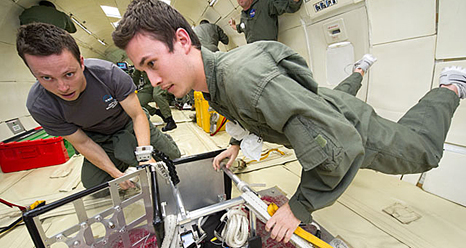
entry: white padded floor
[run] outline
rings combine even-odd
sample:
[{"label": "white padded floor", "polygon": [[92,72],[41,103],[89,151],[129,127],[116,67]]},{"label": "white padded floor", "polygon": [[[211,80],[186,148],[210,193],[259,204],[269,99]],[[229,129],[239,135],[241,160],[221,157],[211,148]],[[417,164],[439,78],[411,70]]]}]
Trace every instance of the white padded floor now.
[{"label": "white padded floor", "polygon": [[[428,193],[410,184],[393,177],[367,170],[361,170],[352,184],[341,198],[332,206],[313,213],[314,219],[335,236],[340,236],[354,248],[373,247],[401,248],[408,247],[430,248],[437,247],[461,248],[465,247],[464,242],[466,235],[466,208]],[[79,174],[82,156],[75,156],[64,164],[26,171],[0,174],[0,197],[11,202],[26,205],[30,204],[36,200],[46,200],[50,202],[83,189],[79,181]],[[289,197],[293,194],[299,182],[301,168],[292,151],[273,144],[267,144],[266,148],[278,148],[286,152],[284,156],[273,153],[265,160],[259,163],[251,163],[244,172],[239,174],[240,178],[250,183],[258,184],[256,190],[277,186]],[[189,121],[190,111],[174,111],[173,115],[178,124],[178,128],[168,132],[175,140],[184,156],[227,147],[229,136],[223,131],[211,137],[195,124]],[[0,237],[0,247],[34,247],[26,229],[23,225]],[[408,207],[422,217],[408,224],[403,224],[381,210],[395,203],[399,203]],[[44,222],[47,232],[51,234],[76,221],[63,211],[61,216],[47,218]],[[0,205],[0,225],[6,225],[19,214],[19,210]],[[143,206],[135,204],[134,208],[127,210],[136,216]],[[50,175],[59,173],[66,174],[71,170],[67,177],[50,179]],[[97,210],[103,204],[89,201],[88,206]],[[153,117],[153,123],[159,122],[158,117]]]}]

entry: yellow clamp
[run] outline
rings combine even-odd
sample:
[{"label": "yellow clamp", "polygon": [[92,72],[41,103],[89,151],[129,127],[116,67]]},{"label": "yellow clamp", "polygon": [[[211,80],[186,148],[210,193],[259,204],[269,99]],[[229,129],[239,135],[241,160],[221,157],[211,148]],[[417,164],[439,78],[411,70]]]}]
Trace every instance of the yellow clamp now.
[{"label": "yellow clamp", "polygon": [[[261,155],[260,161],[262,161],[266,159],[270,154],[271,152],[275,151],[282,155],[283,157],[285,154],[285,153],[277,148],[273,148],[271,149],[270,149],[263,153]],[[252,160],[248,162],[245,163],[247,164],[254,161],[258,162],[256,160]]]},{"label": "yellow clamp", "polygon": [[29,210],[32,210],[38,207],[45,205],[45,201],[43,200],[40,200],[36,201],[32,204],[29,206]]},{"label": "yellow clamp", "polygon": [[[318,238],[317,237],[298,226],[294,232],[297,235],[302,238],[306,240],[315,246],[319,248],[334,248],[328,244],[324,241]],[[271,203],[267,208],[267,212],[272,216],[278,210],[278,206],[274,203]]]}]

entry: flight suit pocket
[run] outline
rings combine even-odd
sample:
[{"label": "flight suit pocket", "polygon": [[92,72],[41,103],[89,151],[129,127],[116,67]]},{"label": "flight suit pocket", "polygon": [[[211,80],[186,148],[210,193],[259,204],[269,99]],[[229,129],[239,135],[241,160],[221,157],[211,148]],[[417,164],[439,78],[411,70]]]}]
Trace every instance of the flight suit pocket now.
[{"label": "flight suit pocket", "polygon": [[297,116],[290,119],[285,127],[284,131],[292,146],[295,151],[297,157],[305,171],[308,171],[315,168],[322,171],[331,172],[335,170],[342,160],[342,148],[319,127],[311,120],[301,116]]}]

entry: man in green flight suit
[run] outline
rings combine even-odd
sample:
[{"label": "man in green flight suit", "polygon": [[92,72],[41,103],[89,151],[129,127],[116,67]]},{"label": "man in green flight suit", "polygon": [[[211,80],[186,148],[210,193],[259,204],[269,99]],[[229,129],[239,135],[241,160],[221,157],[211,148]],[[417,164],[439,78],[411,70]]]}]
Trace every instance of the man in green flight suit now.
[{"label": "man in green flight suit", "polygon": [[70,17],[66,14],[62,12],[57,10],[54,4],[48,1],[40,1],[38,6],[34,6],[30,8],[24,10],[19,17],[20,21],[20,25],[23,25],[35,22],[39,22],[52,24],[69,32],[70,33],[75,33],[77,30]]},{"label": "man in green flight suit", "polygon": [[198,26],[197,26],[193,29],[196,34],[198,37],[201,43],[201,45],[214,52],[219,51],[218,46],[219,41],[226,45],[229,43],[229,38],[219,26],[215,24],[211,24],[208,20],[202,20]]},{"label": "man in green flight suit", "polygon": [[[133,81],[137,87],[143,87],[137,91],[137,96],[142,107],[143,107],[148,111],[151,116],[155,114],[161,117],[166,124],[162,129],[162,131],[169,131],[177,128],[176,123],[172,117],[171,110],[167,98],[167,92],[159,87],[153,87],[150,82],[148,78],[146,73],[138,70],[134,70],[132,77]],[[152,101],[155,102],[159,108],[155,108],[151,107],[148,103]],[[142,79],[142,83],[140,83]]]},{"label": "man in green flight suit", "polygon": [[241,20],[238,25],[234,19],[229,20],[230,26],[239,33],[245,33],[247,43],[250,43],[261,40],[278,40],[278,16],[284,13],[293,13],[299,10],[303,0],[237,0],[238,4],[244,9],[241,12]]},{"label": "man in green flight suit", "polygon": [[[357,62],[355,72],[334,89],[319,88],[303,57],[279,42],[269,41],[256,42],[234,49],[227,53],[221,52],[214,53],[201,47],[188,22],[177,11],[161,1],[145,0],[133,0],[129,6],[117,29],[113,32],[113,40],[119,48],[124,49],[137,68],[146,71],[154,86],[159,86],[178,97],[185,95],[192,89],[203,92],[211,107],[234,123],[245,132],[240,146],[249,138],[282,144],[293,148],[303,169],[299,186],[289,201],[279,208],[266,224],[266,230],[271,231],[271,237],[279,241],[288,242],[300,222],[310,223],[312,219],[311,212],[332,205],[349,185],[360,168],[366,168],[391,174],[403,174],[424,172],[436,167],[443,154],[443,145],[454,113],[461,99],[466,98],[466,70],[459,68],[446,68],[440,75],[440,87],[431,90],[396,123],[378,116],[372,107],[354,96],[361,86],[362,74],[372,63],[365,60]],[[231,165],[238,154],[240,148],[236,140],[229,148],[214,159],[214,167],[218,168],[220,161],[228,157],[227,167]]]}]

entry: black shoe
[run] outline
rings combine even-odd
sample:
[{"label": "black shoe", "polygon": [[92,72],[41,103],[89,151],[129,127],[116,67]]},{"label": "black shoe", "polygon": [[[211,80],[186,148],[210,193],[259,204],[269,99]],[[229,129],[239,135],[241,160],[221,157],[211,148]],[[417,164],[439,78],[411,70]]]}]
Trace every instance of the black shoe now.
[{"label": "black shoe", "polygon": [[175,105],[174,105],[176,109],[181,110],[183,110],[183,104],[181,103],[175,103]]},{"label": "black shoe", "polygon": [[162,129],[163,132],[169,131],[174,129],[178,127],[177,126],[175,122],[172,117],[168,117],[170,118],[167,118],[167,124]]},{"label": "black shoe", "polygon": [[155,114],[162,118],[163,120],[164,118],[160,110],[161,109],[156,109],[154,114]]}]

